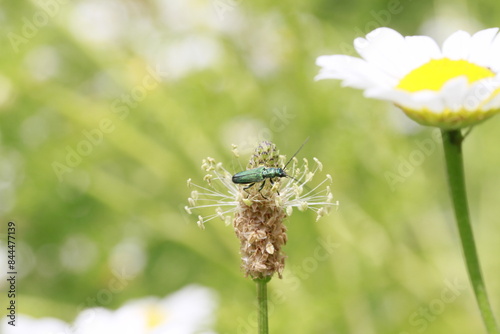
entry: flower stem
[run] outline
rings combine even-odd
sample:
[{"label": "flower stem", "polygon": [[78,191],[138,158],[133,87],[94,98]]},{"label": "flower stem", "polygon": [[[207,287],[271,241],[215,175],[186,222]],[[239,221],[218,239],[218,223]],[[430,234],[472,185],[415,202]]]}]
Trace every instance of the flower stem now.
[{"label": "flower stem", "polygon": [[470,221],[465,183],[462,150],[462,143],[464,138],[460,130],[442,130],[442,134],[444,150],[450,195],[453,203],[456,220],[461,241],[462,249],[465,259],[468,273],[483,320],[485,326],[488,334],[500,334],[489,302],[487,293],[483,279],[478,258]]},{"label": "flower stem", "polygon": [[267,284],[270,280],[270,277],[254,279],[257,285],[258,312],[258,334],[268,334],[268,319],[267,296]]}]

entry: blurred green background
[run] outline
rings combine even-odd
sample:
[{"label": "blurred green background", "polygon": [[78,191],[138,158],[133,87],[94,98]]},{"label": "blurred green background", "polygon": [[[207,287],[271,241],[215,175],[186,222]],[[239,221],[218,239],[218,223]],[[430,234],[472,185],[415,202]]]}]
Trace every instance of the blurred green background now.
[{"label": "blurred green background", "polygon": [[[201,160],[209,155],[222,162],[233,173],[241,169],[231,154],[231,143],[239,144],[243,163],[257,142],[268,138],[277,144],[283,154],[292,154],[307,137],[311,137],[299,157],[318,157],[335,180],[331,188],[341,207],[315,224],[313,212],[295,213],[288,219],[287,271],[283,280],[273,279],[270,285],[271,302],[270,327],[271,333],[481,333],[482,325],[465,272],[447,192],[440,141],[434,140],[435,130],[418,126],[389,104],[363,98],[360,91],[344,88],[334,80],[315,82],[317,55],[341,53],[354,54],[352,40],[380,26],[389,26],[405,34],[429,34],[439,41],[457,28],[472,32],[499,24],[500,2],[492,0],[472,1],[294,1],[193,0],[45,1],[3,1],[0,10],[3,42],[0,54],[0,208],[2,236],[10,219],[18,223],[19,311],[35,317],[57,317],[71,323],[82,307],[97,306],[116,308],[131,299],[152,295],[164,296],[192,282],[213,288],[220,296],[215,328],[218,333],[253,333],[254,284],[239,272],[238,242],[231,228],[214,219],[203,232],[196,225],[196,215],[188,216],[183,209],[189,195],[186,179],[202,185]],[[478,248],[492,305],[500,317],[499,197],[500,193],[498,138],[500,116],[474,128],[465,145],[470,204]],[[95,298],[117,276],[117,270],[126,275],[124,286],[103,303],[90,304],[89,298]],[[326,258],[315,256],[326,240],[336,246]]]}]

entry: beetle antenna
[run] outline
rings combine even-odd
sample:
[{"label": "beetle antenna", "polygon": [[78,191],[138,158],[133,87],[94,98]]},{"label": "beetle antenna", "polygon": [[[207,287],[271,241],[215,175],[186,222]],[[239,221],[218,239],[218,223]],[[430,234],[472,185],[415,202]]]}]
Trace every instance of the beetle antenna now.
[{"label": "beetle antenna", "polygon": [[284,171],[288,165],[296,155],[300,152],[304,145],[308,142],[309,138],[308,136],[306,139],[295,153],[289,160],[285,165],[283,168]]},{"label": "beetle antenna", "polygon": [[298,183],[300,184],[300,181],[294,177],[287,174],[287,177],[292,179]]},{"label": "beetle antenna", "polygon": [[[287,174],[286,177],[287,177],[293,180],[299,184],[300,186],[301,182],[301,181],[292,176],[291,176]],[[306,188],[309,193],[310,189],[305,183],[307,182],[303,181],[305,182],[302,182],[302,186]]]}]

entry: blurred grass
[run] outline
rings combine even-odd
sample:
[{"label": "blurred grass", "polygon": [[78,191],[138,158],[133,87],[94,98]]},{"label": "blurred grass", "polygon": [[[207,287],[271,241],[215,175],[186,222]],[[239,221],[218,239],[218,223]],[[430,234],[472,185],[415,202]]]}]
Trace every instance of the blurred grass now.
[{"label": "blurred grass", "polygon": [[[112,281],[117,247],[125,242],[133,242],[146,257],[131,257],[126,264],[138,272],[105,306],[115,308],[132,298],[150,295],[163,296],[193,281],[214,288],[221,297],[216,329],[221,333],[244,332],[254,309],[254,284],[239,273],[238,245],[231,228],[215,220],[202,232],[183,210],[188,194],[186,179],[202,180],[201,159],[211,155],[235,173],[239,167],[230,153],[230,144],[239,142],[247,150],[268,132],[283,154],[291,155],[307,136],[311,138],[299,155],[319,158],[334,179],[333,192],[341,207],[316,224],[312,213],[295,213],[289,218],[288,276],[271,281],[271,294],[278,294],[270,319],[271,333],[478,333],[482,326],[469,289],[445,185],[442,151],[439,145],[393,191],[384,174],[396,170],[419,146],[415,143],[432,137],[432,129],[417,127],[385,103],[362,98],[361,93],[330,81],[314,82],[316,56],[343,52],[374,18],[371,12],[387,10],[387,2],[362,0],[351,2],[238,2],[221,16],[214,10],[214,2],[184,1],[189,11],[169,14],[180,19],[173,23],[164,17],[167,2],[77,2],[64,5],[15,53],[4,33],[5,44],[0,56],[0,74],[5,97],[0,103],[0,138],[3,221],[14,220],[18,225],[22,281],[19,285],[21,312],[36,316],[55,316],[71,322],[88,297],[93,298]],[[466,172],[476,238],[493,306],[500,315],[498,224],[499,157],[496,140],[500,119],[495,118],[475,128],[466,143]],[[444,2],[402,2],[402,12],[392,16],[388,25],[407,34],[416,34]],[[68,146],[74,150],[86,138],[82,131],[97,130],[102,119],[109,119],[114,127],[60,182],[52,166],[54,161],[65,163]],[[500,3],[485,1],[460,3],[469,9],[462,18],[464,26],[489,26],[497,23]],[[6,2],[0,16],[5,32],[22,32],[24,16],[29,20],[40,8],[30,2]],[[411,316],[440,297],[448,279],[468,287],[425,324],[412,322]],[[142,85],[149,69],[167,72],[156,86],[124,114],[112,105]],[[89,38],[85,31],[94,29],[93,23],[74,29],[87,3],[119,23],[96,19],[97,32],[120,28],[116,34],[103,40]],[[325,238],[339,245],[326,261],[317,261],[317,268],[296,280]],[[75,237],[90,241],[90,249],[77,247],[72,258],[76,264],[87,261],[87,265],[72,267],[62,260],[66,242]],[[196,42],[201,37],[210,42],[203,48],[191,45],[182,51],[174,42]],[[277,112],[285,110],[291,116],[281,127],[274,127]],[[108,4],[120,9],[110,15]],[[217,50],[210,61],[211,46]],[[168,51],[178,57],[171,61]]]}]

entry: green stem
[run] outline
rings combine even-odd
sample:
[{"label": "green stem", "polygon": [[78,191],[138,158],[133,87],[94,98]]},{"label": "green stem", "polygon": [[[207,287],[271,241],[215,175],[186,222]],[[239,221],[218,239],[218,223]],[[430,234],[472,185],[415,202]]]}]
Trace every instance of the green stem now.
[{"label": "green stem", "polygon": [[463,252],[465,259],[468,273],[483,320],[485,326],[488,334],[500,334],[489,302],[487,293],[483,279],[478,258],[470,221],[465,183],[463,163],[462,148],[463,137],[460,130],[442,130],[443,143],[450,194],[452,200]]},{"label": "green stem", "polygon": [[254,279],[257,285],[258,312],[258,334],[268,334],[268,319],[267,296],[267,284],[270,280],[270,276],[266,278]]}]

